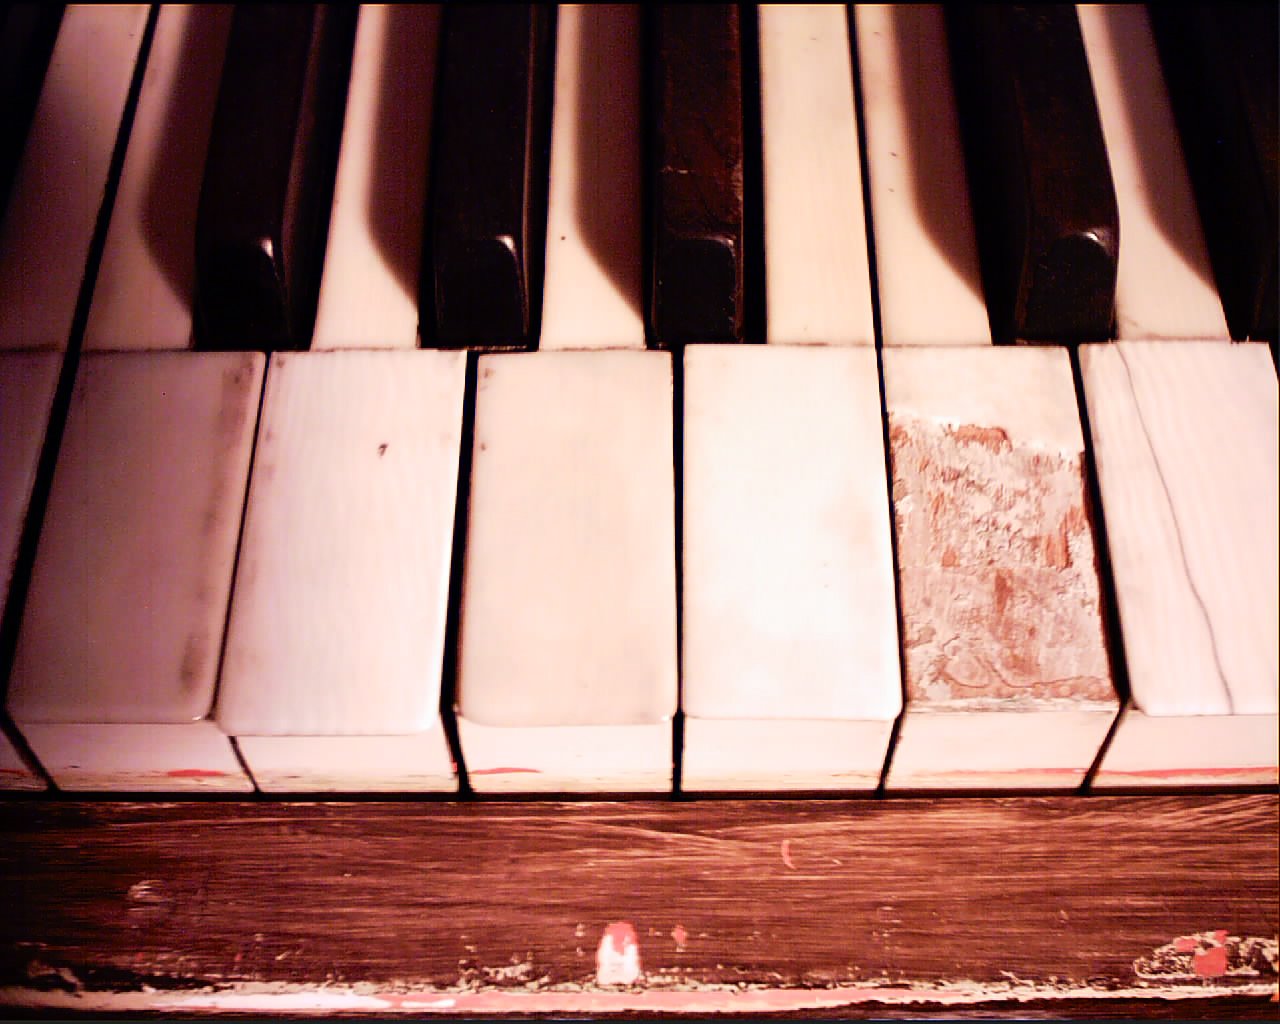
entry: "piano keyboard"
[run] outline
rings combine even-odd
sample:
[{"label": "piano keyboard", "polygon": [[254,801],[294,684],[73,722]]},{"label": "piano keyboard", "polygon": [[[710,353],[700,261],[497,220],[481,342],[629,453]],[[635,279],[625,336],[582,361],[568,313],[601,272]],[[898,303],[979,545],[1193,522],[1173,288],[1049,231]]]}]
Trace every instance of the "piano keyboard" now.
[{"label": "piano keyboard", "polygon": [[[1081,344],[1073,307],[1054,331],[1053,306],[1083,288],[1075,264],[996,266],[1017,230],[992,221],[993,155],[1011,144],[980,133],[964,32],[936,6],[707,6],[696,16],[570,4],[518,14],[499,33],[515,64],[491,72],[473,18],[447,6],[362,6],[352,40],[322,17],[271,30],[298,34],[292,104],[218,105],[253,48],[247,8],[67,6],[0,225],[0,558],[4,561],[0,786],[67,790],[285,792],[731,792],[1053,788],[1280,782],[1277,386],[1270,323],[1244,344],[1215,283],[1219,232],[1207,237],[1152,30],[1140,6],[1065,9],[1096,104],[1070,119],[1104,146],[1111,178],[1081,189],[1113,195],[1120,230],[1108,333]],[[1115,245],[1027,190],[1046,261]],[[253,143],[291,165],[228,174],[227,155],[273,122],[291,141]],[[1060,173],[1045,125],[1029,125],[1019,160]],[[226,259],[252,284],[230,295]],[[340,124],[337,153],[310,138]]]}]

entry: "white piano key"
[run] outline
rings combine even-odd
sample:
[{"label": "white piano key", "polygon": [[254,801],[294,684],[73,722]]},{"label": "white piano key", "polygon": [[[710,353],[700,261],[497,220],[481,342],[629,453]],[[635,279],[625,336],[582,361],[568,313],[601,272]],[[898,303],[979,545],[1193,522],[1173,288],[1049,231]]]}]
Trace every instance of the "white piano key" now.
[{"label": "white piano key", "polygon": [[1101,765],[1097,785],[1179,783],[1201,780],[1276,783],[1278,775],[1277,710],[1280,685],[1280,434],[1276,376],[1265,345],[1224,345],[1211,341],[1163,345],[1156,342],[1082,346],[1080,360],[1113,570],[1132,700]]},{"label": "white piano key", "polygon": [[694,345],[685,350],[684,402],[682,703],[685,713],[682,782],[684,790],[872,789],[878,786],[894,721],[901,709],[895,590],[878,368],[874,349]]},{"label": "white piano key", "polygon": [[1120,339],[1229,339],[1228,332],[1153,39],[1144,5],[1080,5],[1077,9],[1116,192],[1121,229],[1116,298],[1116,332]]},{"label": "white piano key", "polygon": [[415,348],[418,343],[418,289],[423,231],[423,211],[428,179],[431,120],[440,19],[440,4],[367,5],[362,5],[359,16],[318,308],[312,348]]},{"label": "white piano key", "polygon": [[838,5],[765,4],[759,6],[759,34],[768,342],[787,344],[874,345],[874,334],[861,175],[846,6]]},{"label": "white piano key", "polygon": [[457,784],[440,715],[441,676],[451,563],[466,364],[465,352],[418,351],[275,354],[270,365],[225,650],[217,711],[218,724],[236,741],[258,786],[264,790],[452,790]]},{"label": "white piano key", "polygon": [[96,221],[104,198],[107,175],[149,11],[148,5],[101,6],[69,5],[64,15],[0,230],[0,349],[29,348],[62,349],[66,348]]},{"label": "white piano key", "polygon": [[1075,787],[1084,779],[1118,711],[1103,632],[1100,588],[1084,480],[1083,442],[1070,363],[1065,349],[1045,347],[886,349],[883,354],[897,537],[906,705],[887,780],[891,788]]},{"label": "white piano key", "polygon": [[990,344],[990,328],[981,280],[974,225],[953,90],[942,6],[933,4],[857,5],[854,10],[867,149],[869,203],[874,227],[882,333],[885,346]]},{"label": "white piano key", "polygon": [[250,789],[250,783],[210,715],[244,497],[264,359],[259,353],[88,353],[80,362],[18,639],[8,698],[9,713],[54,781],[66,789]]},{"label": "white piano key", "polygon": [[558,13],[543,311],[539,349],[645,348],[642,295],[641,160],[641,14],[639,6],[563,4]]},{"label": "white piano key", "polygon": [[666,791],[672,783],[672,724],[677,698],[672,371],[668,353],[613,351],[485,355],[479,359],[470,501],[460,624],[457,706],[460,741],[471,784],[479,791]]},{"label": "white piano key", "polygon": [[226,5],[173,5],[161,7],[147,62],[83,342],[84,349],[185,349],[191,346],[196,213],[213,114],[231,20],[231,8]]},{"label": "white piano key", "polygon": [[0,573],[0,613],[5,612],[25,521],[32,495],[62,361],[61,352],[0,352]]},{"label": "white piano key", "polygon": [[39,791],[47,788],[44,781],[26,761],[6,734],[0,730],[0,790],[14,790]]}]

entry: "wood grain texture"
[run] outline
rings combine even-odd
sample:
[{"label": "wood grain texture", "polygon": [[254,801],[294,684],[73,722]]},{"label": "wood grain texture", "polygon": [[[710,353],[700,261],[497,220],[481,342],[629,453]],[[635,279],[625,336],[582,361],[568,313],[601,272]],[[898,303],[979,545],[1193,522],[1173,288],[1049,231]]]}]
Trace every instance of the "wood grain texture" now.
[{"label": "wood grain texture", "polygon": [[[1191,1016],[1200,998],[1227,997],[1232,1016],[1263,1010],[1276,989],[1275,946],[1278,916],[1276,793],[1230,795],[832,801],[733,801],[606,803],[85,803],[11,800],[0,806],[0,1005],[219,1009],[477,1012],[795,1010],[868,1014],[905,1006],[987,1007],[1022,1014],[1021,999],[1087,1016],[1115,1012],[1106,999],[1157,1012],[1171,998]],[[598,986],[596,951],[607,928],[631,924],[643,973],[632,986]]]}]

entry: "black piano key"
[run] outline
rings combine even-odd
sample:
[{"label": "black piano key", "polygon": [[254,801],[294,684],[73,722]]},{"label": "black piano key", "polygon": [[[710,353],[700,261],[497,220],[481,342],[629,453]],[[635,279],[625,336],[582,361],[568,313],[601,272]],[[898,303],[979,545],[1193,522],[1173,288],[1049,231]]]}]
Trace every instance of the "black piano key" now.
[{"label": "black piano key", "polygon": [[996,341],[1073,342],[1104,340],[1112,336],[1119,240],[1117,204],[1090,74],[1073,5],[1014,6],[985,4],[948,7],[948,24],[953,70],[993,337]]},{"label": "black piano key", "polygon": [[256,4],[236,7],[216,106],[197,217],[194,326],[197,346],[215,349],[295,349],[308,347],[313,326],[349,75],[357,7],[333,4]]},{"label": "black piano key", "polygon": [[43,3],[0,4],[0,217],[6,209],[9,195],[61,22],[64,5]]},{"label": "black piano key", "polygon": [[665,4],[652,7],[649,27],[651,84],[650,200],[651,205],[649,342],[665,349],[691,343],[742,341],[744,323],[744,117],[742,83],[742,47],[738,6],[709,4]]},{"label": "black piano key", "polygon": [[514,349],[534,346],[540,319],[544,254],[554,50],[553,11],[546,4],[458,4],[445,7],[441,36],[429,204],[420,293],[420,331],[425,345],[449,348]]},{"label": "black piano key", "polygon": [[1277,339],[1278,215],[1277,204],[1280,193],[1277,170],[1280,75],[1277,59],[1280,41],[1276,3],[1149,4],[1151,21],[1230,332],[1235,339]]}]

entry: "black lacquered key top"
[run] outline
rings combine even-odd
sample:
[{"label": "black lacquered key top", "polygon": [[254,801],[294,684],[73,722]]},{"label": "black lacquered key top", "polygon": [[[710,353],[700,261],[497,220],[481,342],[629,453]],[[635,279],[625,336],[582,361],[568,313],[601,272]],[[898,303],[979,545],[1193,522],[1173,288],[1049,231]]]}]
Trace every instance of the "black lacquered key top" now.
[{"label": "black lacquered key top", "polygon": [[0,4],[0,217],[7,205],[7,200],[62,17],[63,5],[44,3]]},{"label": "black lacquered key top", "polygon": [[197,346],[216,349],[306,349],[313,326],[349,72],[357,8],[334,4],[256,4],[236,7],[212,129],[196,226],[196,288],[194,317]]},{"label": "black lacquered key top", "polygon": [[1108,160],[1076,14],[1072,5],[1012,6],[986,4],[949,7],[948,22],[955,82],[993,338],[999,341],[1067,342],[1104,340],[1111,337],[1119,243],[1118,213]]},{"label": "black lacquered key top", "polygon": [[1280,75],[1277,68],[1280,31],[1275,3],[1149,4],[1151,19],[1228,326],[1233,337],[1277,340],[1278,212],[1280,146],[1278,142]]},{"label": "black lacquered key top", "polygon": [[421,334],[425,345],[493,349],[533,347],[540,315],[548,180],[550,95],[553,81],[554,40],[552,11],[546,4],[462,4],[446,6],[442,30],[431,185],[420,295]]},{"label": "black lacquered key top", "polygon": [[650,342],[664,348],[702,342],[742,341],[744,313],[744,159],[741,37],[737,5],[668,4],[655,6],[650,14],[652,135],[650,185],[652,203],[650,305]]}]

